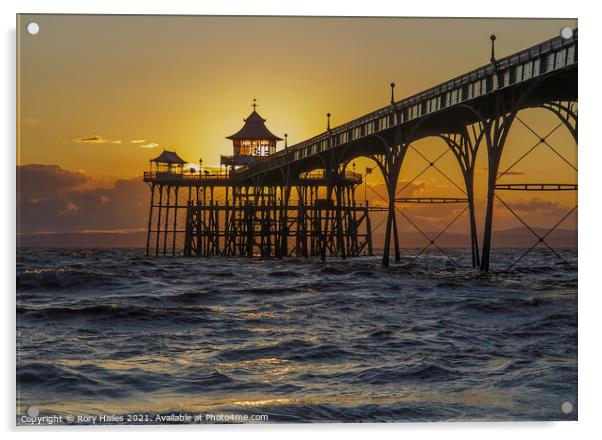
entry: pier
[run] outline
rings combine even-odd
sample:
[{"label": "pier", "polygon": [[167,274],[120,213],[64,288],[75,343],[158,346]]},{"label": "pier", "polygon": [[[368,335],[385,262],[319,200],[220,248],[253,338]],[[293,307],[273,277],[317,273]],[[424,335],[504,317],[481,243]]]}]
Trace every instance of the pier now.
[{"label": "pier", "polygon": [[[509,171],[498,169],[508,134],[513,124],[523,124],[544,144],[557,153],[547,142],[548,135],[539,134],[537,127],[528,126],[520,117],[520,111],[539,108],[552,112],[577,143],[577,85],[578,37],[575,29],[571,38],[557,37],[499,59],[495,56],[495,36],[491,35],[491,56],[488,64],[410,97],[400,100],[395,100],[395,83],[390,84],[391,99],[387,105],[349,122],[331,128],[331,113],[326,114],[325,132],[289,147],[286,134],[283,139],[271,133],[253,101],[253,109],[238,132],[228,137],[232,142],[233,155],[221,157],[221,171],[203,169],[201,160],[198,167],[185,169],[186,161],[172,151],[165,151],[151,161],[150,170],[143,175],[151,190],[146,249],[147,255],[163,255],[253,257],[335,257],[346,258],[373,254],[371,212],[378,210],[386,212],[385,232],[382,264],[389,267],[392,250],[395,261],[400,261],[400,236],[397,226],[397,215],[405,216],[400,206],[411,203],[463,204],[468,214],[472,265],[483,271],[489,271],[495,203],[503,205],[534,234],[535,245],[547,246],[559,259],[563,258],[545,242],[546,236],[564,220],[542,237],[500,198],[498,191],[577,191],[577,182],[537,183],[522,182],[499,184],[498,179]],[[462,197],[399,198],[398,178],[407,152],[413,150],[424,158],[426,168],[435,168],[437,160],[429,160],[411,144],[428,136],[443,140],[456,160],[463,177]],[[371,169],[356,173],[354,160],[362,157],[371,159],[384,178],[387,190],[386,208],[371,206],[355,194]],[[479,148],[486,150],[488,161],[487,197],[484,223],[480,229],[475,216],[474,183],[475,161]],[[443,251],[433,238],[429,238],[415,225],[434,247]],[[277,143],[283,141],[285,146],[278,150]]]}]

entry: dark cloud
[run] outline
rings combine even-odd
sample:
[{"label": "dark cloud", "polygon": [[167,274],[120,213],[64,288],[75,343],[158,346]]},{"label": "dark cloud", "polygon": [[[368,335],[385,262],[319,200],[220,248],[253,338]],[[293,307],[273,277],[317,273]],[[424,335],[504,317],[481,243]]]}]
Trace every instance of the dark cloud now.
[{"label": "dark cloud", "polygon": [[19,231],[25,233],[46,232],[50,231],[54,232],[116,229],[123,230],[136,230],[144,227],[148,208],[148,188],[141,178],[116,181],[113,187],[109,188],[88,189],[82,186],[90,180],[85,174],[77,171],[65,170],[55,165],[25,165],[17,168],[19,178],[17,186],[18,196],[17,200],[18,224]]},{"label": "dark cloud", "polygon": [[[137,233],[135,241],[136,245],[143,245],[148,216],[149,189],[140,177],[118,180],[109,188],[87,188],[90,178],[81,172],[63,169],[55,165],[25,165],[17,168],[18,181],[17,218],[18,232],[25,234],[48,232],[64,233],[104,231]],[[462,204],[398,204],[398,208],[423,230],[428,231],[430,236],[443,229],[466,206]],[[547,218],[557,210],[564,209],[558,203],[537,198],[508,202],[512,209],[524,214],[532,225],[536,226],[541,219]],[[386,206],[386,189],[384,184],[369,185],[367,195],[372,206]],[[409,184],[400,180],[398,190],[408,185],[397,197],[416,197],[421,195],[428,185],[423,182]],[[516,222],[504,207],[498,206],[496,210],[495,229],[501,229],[516,226]],[[402,233],[402,241],[407,245],[412,234],[421,239],[413,226],[401,214],[397,216],[399,229]],[[376,244],[380,243],[386,212],[375,212],[371,214]],[[444,235],[466,234],[468,230],[468,218],[465,212]],[[483,200],[476,200],[479,228],[482,228]],[[101,233],[94,240],[95,245],[107,245]],[[364,188],[359,187],[356,193],[357,200],[362,202]],[[134,238],[130,238],[128,244],[134,243]],[[39,243],[38,239],[34,239],[33,244]],[[58,238],[57,245],[62,243]]]},{"label": "dark cloud", "polygon": [[34,194],[38,196],[43,196],[49,193],[63,192],[72,190],[88,182],[89,179],[82,172],[63,169],[57,165],[49,165],[29,164],[31,165],[19,166],[17,168],[18,187],[20,195],[27,196]]}]

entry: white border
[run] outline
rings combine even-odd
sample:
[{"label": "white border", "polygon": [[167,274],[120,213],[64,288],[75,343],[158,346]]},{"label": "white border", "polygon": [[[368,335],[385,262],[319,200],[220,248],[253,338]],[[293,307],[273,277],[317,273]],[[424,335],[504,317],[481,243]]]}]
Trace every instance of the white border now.
[{"label": "white border", "polygon": [[[599,208],[600,168],[602,164],[602,146],[594,134],[600,126],[599,111],[594,105],[602,103],[599,86],[601,49],[599,16],[593,2],[558,1],[530,2],[524,0],[484,1],[342,1],[299,0],[295,2],[260,0],[193,1],[189,0],[106,0],[102,1],[36,0],[8,1],[0,2],[3,43],[2,47],[4,66],[1,70],[4,102],[0,108],[2,129],[4,135],[2,187],[6,215],[1,218],[5,239],[0,268],[4,287],[2,291],[3,307],[2,394],[0,413],[3,428],[12,437],[17,431],[27,437],[36,435],[51,439],[74,435],[81,436],[83,431],[91,437],[110,436],[124,437],[134,431],[146,437],[163,438],[169,431],[176,431],[178,436],[247,437],[301,439],[318,435],[363,438],[369,434],[387,438],[409,437],[457,439],[500,439],[532,437],[543,437],[547,440],[592,437],[601,430],[597,423],[601,397],[599,365],[602,360],[598,338],[602,293],[597,275],[600,257],[600,223],[602,212]],[[579,179],[580,184],[579,265],[579,422],[535,423],[472,423],[329,425],[295,425],[158,427],[106,427],[66,429],[62,428],[14,428],[15,399],[14,390],[15,329],[14,325],[15,249],[15,16],[17,12],[24,13],[216,14],[247,15],[307,15],[404,16],[519,17],[578,18],[580,39],[580,76],[579,80],[581,120],[580,127],[581,146]]]}]

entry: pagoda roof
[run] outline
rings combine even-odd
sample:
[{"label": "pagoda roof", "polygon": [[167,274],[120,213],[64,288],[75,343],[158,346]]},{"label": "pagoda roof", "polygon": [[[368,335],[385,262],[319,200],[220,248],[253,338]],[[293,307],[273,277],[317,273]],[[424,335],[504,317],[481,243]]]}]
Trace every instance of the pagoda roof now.
[{"label": "pagoda roof", "polygon": [[183,164],[188,163],[178,156],[175,151],[170,151],[164,150],[159,156],[151,160],[151,162],[163,163],[174,164]]},{"label": "pagoda roof", "polygon": [[261,117],[254,109],[251,114],[244,120],[245,124],[237,133],[227,137],[227,139],[234,140],[273,140],[278,141],[283,139],[271,133],[265,125],[266,120]]}]

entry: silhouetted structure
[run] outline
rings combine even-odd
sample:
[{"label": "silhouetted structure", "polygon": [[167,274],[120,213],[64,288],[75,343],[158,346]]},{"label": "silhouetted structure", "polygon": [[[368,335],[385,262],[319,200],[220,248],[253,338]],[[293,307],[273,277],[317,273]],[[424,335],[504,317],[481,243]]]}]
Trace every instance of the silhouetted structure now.
[{"label": "silhouetted structure", "polygon": [[[241,130],[228,138],[233,141],[233,156],[221,156],[227,172],[184,172],[181,159],[175,153],[165,152],[153,161],[161,170],[146,172],[144,178],[152,186],[147,246],[147,254],[176,253],[177,234],[184,236],[182,250],[185,255],[238,255],[242,256],[335,255],[345,258],[372,251],[369,213],[373,208],[356,204],[355,191],[363,177],[346,169],[357,157],[367,157],[373,160],[382,173],[386,184],[388,202],[382,265],[388,266],[390,250],[393,246],[396,261],[400,260],[400,240],[397,228],[397,213],[407,218],[397,205],[404,203],[465,203],[469,218],[473,266],[489,271],[494,201],[499,200],[533,232],[538,244],[544,245],[561,258],[545,241],[547,235],[539,236],[496,194],[496,190],[576,190],[577,186],[571,183],[543,184],[522,183],[498,185],[497,180],[509,170],[499,172],[500,161],[508,133],[513,123],[520,120],[517,113],[528,108],[544,108],[554,113],[577,141],[577,30],[568,40],[558,37],[499,60],[495,58],[494,46],[495,36],[491,37],[491,63],[406,99],[395,102],[392,82],[390,105],[332,129],[328,113],[326,131],[304,142],[276,151],[276,143],[282,139],[269,132],[255,105]],[[456,158],[463,175],[465,197],[399,198],[397,184],[404,157],[414,141],[432,136],[443,139]],[[475,215],[473,182],[477,150],[482,144],[488,151],[488,192],[482,248],[479,244]],[[186,227],[176,228],[179,209],[186,209]],[[429,237],[418,228],[433,246],[445,253],[436,243],[438,237]],[[219,204],[215,195],[218,188],[225,202]],[[181,189],[188,191],[184,203],[179,196]],[[546,143],[547,136],[540,136],[539,143]],[[436,163],[425,158],[430,168]]]},{"label": "silhouetted structure", "polygon": [[[144,179],[151,184],[151,203],[147,241],[147,253],[176,255],[178,238],[183,237],[181,250],[185,256],[306,256],[353,256],[372,253],[369,209],[366,204],[359,206],[355,200],[355,189],[362,182],[361,175],[350,171],[341,174],[336,180],[337,194],[336,202],[321,196],[327,184],[324,172],[317,171],[307,172],[295,177],[287,176],[282,181],[264,181],[260,176],[240,183],[236,177],[240,169],[254,166],[258,161],[267,159],[276,152],[276,143],[282,139],[269,131],[263,118],[257,113],[255,99],[252,113],[246,118],[244,126],[235,134],[228,137],[233,143],[233,155],[221,157],[221,165],[226,167],[226,172],[211,172],[202,168],[185,171],[182,164],[187,163],[174,152],[164,151],[156,158],[151,160],[151,171],[145,173]],[[180,210],[185,210],[185,226],[181,228],[178,222]],[[291,195],[293,188],[297,194]]]}]

